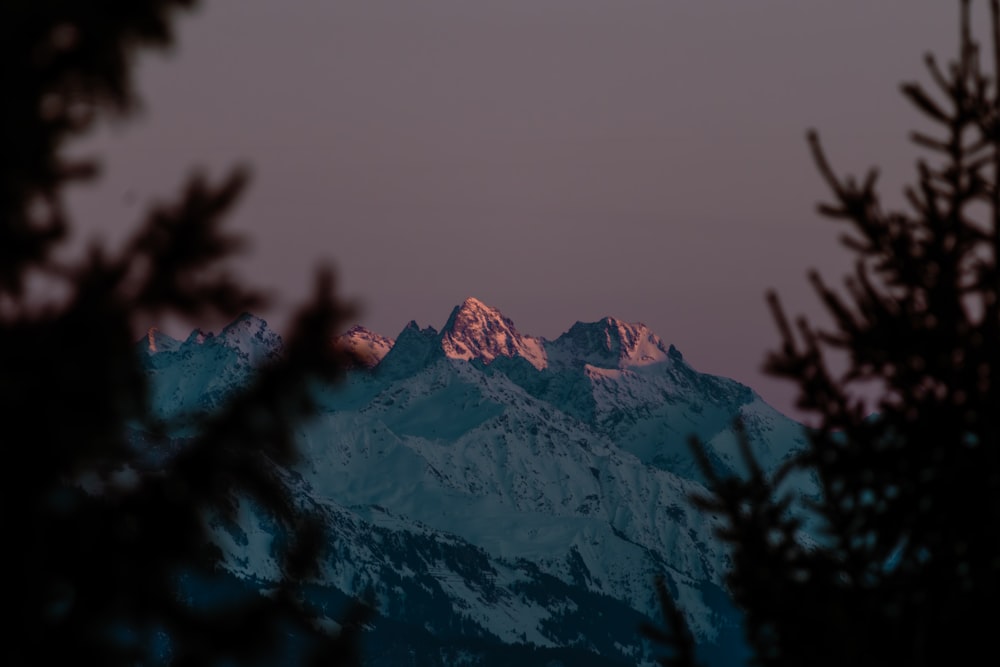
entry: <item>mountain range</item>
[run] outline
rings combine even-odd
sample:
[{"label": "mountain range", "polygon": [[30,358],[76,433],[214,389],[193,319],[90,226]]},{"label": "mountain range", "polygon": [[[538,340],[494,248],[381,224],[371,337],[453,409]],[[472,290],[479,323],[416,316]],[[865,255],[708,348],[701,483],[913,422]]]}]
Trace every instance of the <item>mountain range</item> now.
[{"label": "mountain range", "polygon": [[[704,491],[704,479],[687,442],[697,436],[716,470],[730,475],[743,472],[733,420],[742,419],[753,451],[765,469],[774,469],[805,444],[804,427],[773,409],[749,388],[733,380],[701,373],[646,326],[607,317],[597,322],[575,324],[553,341],[522,334],[508,317],[472,297],[454,308],[441,331],[411,322],[393,340],[356,326],[331,343],[352,351],[357,363],[340,384],[315,388],[320,413],[298,429],[303,461],[282,473],[302,504],[321,514],[333,535],[314,594],[329,603],[331,623],[338,603],[367,590],[379,608],[365,650],[372,665],[558,665],[652,665],[655,655],[636,630],[641,622],[660,618],[653,582],[661,574],[687,617],[705,662],[718,666],[745,661],[740,616],[723,588],[730,559],[715,533],[719,519],[694,508],[690,498]],[[219,405],[246,384],[259,366],[282,354],[282,340],[260,319],[246,313],[216,334],[195,331],[183,342],[152,329],[136,346],[150,380],[155,413],[180,424],[172,435],[180,443],[188,433],[180,416]],[[263,589],[279,573],[274,551],[282,530],[253,504],[241,499],[239,522],[216,522],[215,535],[230,576]]]}]

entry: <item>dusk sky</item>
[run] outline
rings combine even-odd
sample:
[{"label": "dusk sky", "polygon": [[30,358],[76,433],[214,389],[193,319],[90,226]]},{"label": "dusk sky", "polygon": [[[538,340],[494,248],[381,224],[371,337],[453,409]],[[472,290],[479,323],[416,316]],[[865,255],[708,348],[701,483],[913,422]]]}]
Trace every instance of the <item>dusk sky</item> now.
[{"label": "dusk sky", "polygon": [[[195,14],[182,17],[179,44],[169,55],[142,56],[138,79],[147,110],[138,120],[102,129],[77,149],[106,155],[105,175],[97,187],[80,188],[71,201],[87,233],[119,240],[149,203],[170,197],[194,166],[218,177],[237,162],[252,166],[255,180],[229,225],[251,237],[251,253],[235,263],[247,282],[275,291],[275,305],[261,314],[281,332],[291,307],[307,298],[314,268],[327,259],[338,269],[343,294],[363,305],[359,323],[393,338],[411,319],[440,329],[453,306],[473,295],[505,312],[523,333],[554,338],[574,324],[608,315],[646,323],[698,369],[739,379],[792,416],[792,387],[760,373],[763,356],[778,340],[763,294],[775,287],[791,312],[823,318],[804,276],[812,266],[837,283],[853,259],[836,241],[840,229],[814,212],[825,191],[804,142],[807,128],[818,128],[838,173],[858,173],[879,164],[887,203],[898,204],[918,153],[906,137],[922,121],[898,93],[901,81],[929,81],[921,58],[929,50],[950,61],[957,41],[957,0],[209,0]],[[985,25],[986,2],[973,2],[973,11]]]}]

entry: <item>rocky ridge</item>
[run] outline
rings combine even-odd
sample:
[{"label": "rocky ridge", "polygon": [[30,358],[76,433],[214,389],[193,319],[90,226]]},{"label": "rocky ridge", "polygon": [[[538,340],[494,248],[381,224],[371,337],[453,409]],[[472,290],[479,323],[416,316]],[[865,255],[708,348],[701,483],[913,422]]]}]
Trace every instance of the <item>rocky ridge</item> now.
[{"label": "rocky ridge", "polygon": [[[651,579],[661,573],[686,612],[709,663],[730,664],[742,655],[739,620],[722,588],[729,557],[714,536],[714,519],[694,509],[688,499],[703,482],[688,450],[687,436],[694,433],[706,444],[711,459],[722,472],[740,472],[731,420],[739,416],[747,423],[752,447],[766,468],[774,468],[803,443],[802,427],[774,410],[750,389],[729,379],[699,373],[648,328],[610,318],[575,325],[553,342],[522,335],[504,315],[473,298],[455,308],[441,331],[411,322],[393,342],[357,328],[340,338],[364,341],[381,356],[370,368],[354,370],[341,385],[319,391],[320,414],[299,432],[304,462],[287,476],[304,504],[322,511],[336,536],[324,568],[322,584],[342,596],[373,589],[386,624],[399,624],[412,639],[400,651],[422,651],[423,664],[449,664],[449,651],[483,642],[493,648],[469,651],[469,664],[491,665],[492,655],[529,650],[547,661],[562,650],[592,664],[651,664],[652,657],[634,630],[639,619],[658,617]],[[158,409],[165,415],[196,406],[216,404],[243,384],[258,364],[280,353],[280,342],[258,318],[246,317],[217,335],[193,336],[183,343],[158,337],[140,342]],[[248,581],[265,581],[276,572],[270,549],[279,531],[249,505],[237,526],[220,526],[217,532],[230,573]],[[372,664],[394,664],[388,653]],[[621,623],[606,622],[611,612]]]}]

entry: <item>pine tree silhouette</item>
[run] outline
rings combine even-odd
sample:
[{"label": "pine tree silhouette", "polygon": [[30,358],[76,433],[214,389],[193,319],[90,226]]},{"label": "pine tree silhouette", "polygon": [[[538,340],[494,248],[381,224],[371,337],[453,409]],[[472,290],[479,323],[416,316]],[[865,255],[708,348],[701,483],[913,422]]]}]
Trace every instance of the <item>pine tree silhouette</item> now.
[{"label": "pine tree silhouette", "polygon": [[[276,471],[297,457],[290,427],[311,412],[307,381],[336,379],[346,361],[329,343],[351,310],[334,296],[330,272],[319,274],[315,298],[300,312],[281,359],[266,367],[221,410],[200,415],[190,424],[198,435],[157,466],[143,466],[127,435],[138,428],[154,440],[170,425],[159,423],[150,414],[144,377],[134,350],[134,326],[139,317],[229,315],[261,303],[260,296],[237,283],[224,267],[241,240],[224,232],[220,223],[247,183],[246,170],[238,169],[216,183],[196,174],[174,202],[153,208],[119,252],[95,244],[82,260],[58,259],[73,222],[63,202],[66,186],[95,177],[97,161],[69,161],[63,149],[103,115],[127,116],[137,105],[131,74],[133,56],[141,49],[171,45],[175,13],[197,4],[192,0],[7,0],[0,5],[0,367],[4,465],[2,516],[9,567],[4,588],[7,634],[0,653],[4,665],[271,664],[356,664],[355,628],[367,615],[360,605],[347,612],[342,633],[332,638],[317,630],[299,587],[314,571],[325,536],[318,518],[299,508]],[[204,517],[233,515],[236,496],[249,498],[289,531],[282,578],[268,598],[247,591],[209,606],[192,602],[181,583],[219,580],[218,554],[208,538]]]},{"label": "pine tree silhouette", "polygon": [[[813,132],[808,139],[821,174],[833,193],[833,203],[819,206],[821,213],[849,225],[842,242],[857,255],[856,270],[839,292],[815,275],[810,278],[835,325],[821,331],[801,318],[792,326],[774,294],[768,296],[781,334],[781,348],[767,357],[766,370],[799,384],[798,407],[817,416],[808,449],[772,476],[757,467],[744,438],[743,449],[750,473],[742,478],[717,477],[695,442],[711,492],[698,503],[727,521],[721,536],[730,546],[734,565],[727,584],[745,614],[747,637],[757,665],[912,665],[977,664],[993,661],[994,628],[1000,591],[1000,287],[1000,12],[997,0],[990,0],[993,72],[984,70],[983,54],[972,36],[970,2],[961,0],[961,47],[957,60],[944,70],[930,55],[926,63],[939,95],[933,95],[918,84],[905,84],[901,91],[938,130],[937,136],[914,132],[912,141],[931,152],[932,161],[918,161],[916,184],[906,190],[909,210],[885,211],[877,193],[875,169],[862,180],[837,177]],[[823,529],[813,544],[802,538],[795,497],[783,482],[796,470],[814,474],[822,497],[807,509],[820,518]],[[677,632],[649,637],[676,650],[677,661],[662,664],[695,664]],[[828,361],[835,354],[847,359],[846,371],[834,371]],[[664,612],[671,619],[675,604],[666,596]],[[865,398],[877,394],[872,415]]]}]

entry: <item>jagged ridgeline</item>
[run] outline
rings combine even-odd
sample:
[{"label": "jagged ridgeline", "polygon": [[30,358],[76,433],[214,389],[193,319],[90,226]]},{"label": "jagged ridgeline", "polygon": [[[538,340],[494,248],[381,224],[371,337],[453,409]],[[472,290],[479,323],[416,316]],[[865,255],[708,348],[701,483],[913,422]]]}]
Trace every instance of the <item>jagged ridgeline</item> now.
[{"label": "jagged ridgeline", "polygon": [[[520,334],[510,319],[476,299],[468,299],[453,311],[441,331],[411,323],[393,340],[356,326],[333,343],[354,350],[358,363],[341,385],[316,388],[321,414],[298,430],[304,459],[285,476],[302,504],[320,511],[334,535],[311,593],[333,619],[347,598],[370,590],[379,611],[366,639],[366,662],[375,665],[531,664],[616,665],[652,664],[652,654],[636,630],[641,622],[659,616],[653,578],[661,573],[686,614],[706,660],[715,665],[737,664],[745,657],[739,618],[722,587],[729,559],[714,533],[716,519],[695,509],[688,499],[704,482],[686,441],[697,435],[718,470],[741,471],[733,420],[742,418],[758,461],[773,469],[804,444],[804,428],[767,405],[754,391],[732,380],[700,373],[647,327],[611,318],[576,324],[554,341]],[[281,353],[282,341],[261,319],[245,314],[216,335],[195,332],[183,342],[153,331],[137,344],[152,384],[156,412],[165,419],[219,404],[254,373],[254,368]],[[264,589],[279,572],[273,549],[282,539],[281,530],[243,500],[237,523],[216,522],[216,537],[233,580]],[[186,432],[179,425],[168,442],[182,448]],[[137,432],[135,441],[170,454]]]}]

